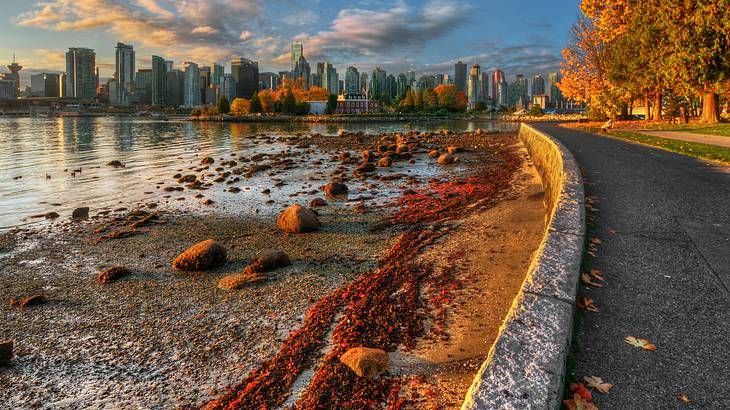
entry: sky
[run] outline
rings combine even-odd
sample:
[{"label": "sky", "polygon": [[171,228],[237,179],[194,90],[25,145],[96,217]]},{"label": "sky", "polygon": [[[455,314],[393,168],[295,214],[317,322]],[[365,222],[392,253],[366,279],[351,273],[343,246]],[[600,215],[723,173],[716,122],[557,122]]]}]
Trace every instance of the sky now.
[{"label": "sky", "polygon": [[65,70],[65,51],[70,47],[87,47],[95,50],[101,78],[112,77],[114,70],[114,48],[118,40],[135,46],[138,69],[150,66],[151,55],[159,55],[178,64],[190,60],[202,66],[220,62],[229,68],[228,62],[235,57],[244,57],[257,61],[262,72],[288,70],[290,66],[290,44],[294,39],[303,42],[305,56],[313,67],[320,61],[331,61],[342,74],[350,64],[369,73],[376,65],[393,73],[414,70],[418,73],[453,73],[453,65],[458,59],[468,64],[480,63],[482,70],[503,69],[511,82],[517,72],[530,76],[559,70],[562,49],[567,42],[569,28],[576,19],[580,0],[463,0],[362,0],[356,1],[313,0],[0,0],[0,62],[3,66],[11,61],[14,53],[19,64],[23,65],[22,82],[27,82],[31,73]]}]

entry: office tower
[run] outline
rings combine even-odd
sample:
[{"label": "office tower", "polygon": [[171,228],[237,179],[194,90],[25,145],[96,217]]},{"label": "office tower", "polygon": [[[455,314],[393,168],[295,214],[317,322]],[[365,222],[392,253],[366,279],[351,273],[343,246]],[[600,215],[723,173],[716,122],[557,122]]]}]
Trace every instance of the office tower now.
[{"label": "office tower", "polygon": [[455,65],[454,83],[456,87],[457,92],[462,92],[466,94],[467,92],[467,80],[466,76],[467,70],[467,66],[462,61],[458,61]]},{"label": "office tower", "polygon": [[223,80],[222,95],[226,98],[229,103],[235,99],[236,93],[236,84],[235,80],[231,74],[225,74]]},{"label": "office tower", "polygon": [[0,100],[16,100],[18,91],[15,80],[6,79],[7,74],[0,73]]},{"label": "office tower", "polygon": [[418,78],[417,84],[417,88],[419,89],[434,88],[438,86],[439,80],[437,76],[429,74],[425,74]]},{"label": "office tower", "polygon": [[545,81],[543,77],[539,74],[533,76],[532,85],[532,95],[533,97],[541,95],[545,95]]},{"label": "office tower", "polygon": [[216,104],[218,100],[222,94],[222,89],[225,72],[223,66],[215,63],[212,67],[211,79],[210,92],[211,104]]},{"label": "office tower", "polygon": [[201,105],[200,96],[201,96],[200,89],[200,71],[198,65],[192,62],[185,62],[182,64],[184,87],[183,106],[189,108],[199,107]]},{"label": "office tower", "polygon": [[500,105],[499,84],[505,81],[505,76],[503,70],[495,69],[492,73],[491,95],[495,105]]},{"label": "office tower", "polygon": [[369,79],[367,73],[363,72],[360,76],[360,82],[361,92],[364,94],[369,94]]},{"label": "office tower", "polygon": [[560,80],[560,76],[559,72],[553,72],[548,74],[549,97],[549,101],[552,106],[556,108],[564,108],[564,99],[560,90],[557,85]]},{"label": "office tower", "polygon": [[270,72],[260,73],[260,82],[264,88],[261,89],[269,89],[274,90],[278,89],[279,85],[279,77],[276,73]]},{"label": "office tower", "polygon": [[397,86],[397,93],[398,99],[400,99],[404,98],[406,93],[410,86],[407,75],[403,73],[399,73],[397,79],[396,78]]},{"label": "office tower", "polygon": [[481,97],[481,101],[487,104],[489,100],[489,86],[490,78],[489,74],[485,71],[480,74],[480,81]]},{"label": "office tower", "polygon": [[165,63],[166,67],[166,71],[168,72],[172,71],[174,67],[173,68],[174,62],[171,60],[166,60]]},{"label": "office tower", "polygon": [[522,74],[517,74],[515,83],[517,87],[516,88],[518,95],[512,98],[518,98],[514,101],[516,107],[521,100],[523,109],[529,101],[528,94],[528,79]]},{"label": "office tower", "polygon": [[[296,41],[291,44],[291,71],[294,72],[296,68],[296,64],[298,63],[300,59],[303,55],[303,43]],[[299,77],[294,76],[295,79]]]},{"label": "office tower", "polygon": [[386,79],[386,94],[388,98],[388,100],[392,100],[397,97],[397,83],[396,78],[393,74],[389,74]]},{"label": "office tower", "polygon": [[167,82],[166,77],[167,71],[167,67],[164,59],[158,56],[152,56],[151,91],[151,105],[165,105],[166,103]]},{"label": "office tower", "polygon": [[212,68],[209,66],[199,67],[200,75],[200,82],[201,104],[206,105],[212,104],[211,100],[210,89],[212,78]]},{"label": "office tower", "polygon": [[147,105],[151,104],[152,74],[152,69],[139,69],[136,74],[134,84],[134,98],[129,102],[134,102],[138,104]]},{"label": "office tower", "polygon": [[97,76],[96,71],[96,55],[93,50],[86,48],[70,48],[66,54],[66,96],[70,98],[87,99],[92,99],[96,97]]},{"label": "office tower", "polygon": [[345,76],[345,94],[361,94],[360,73],[355,67],[351,66],[347,68]]},{"label": "office tower", "polygon": [[331,63],[325,62],[323,64],[322,83],[322,87],[327,89],[330,94],[339,94],[339,77],[337,72],[335,68]]},{"label": "office tower", "polygon": [[41,73],[37,74],[31,75],[31,97],[60,97],[61,88],[60,83],[61,78],[59,74],[51,73]]},{"label": "office tower", "polygon": [[18,97],[20,93],[20,77],[19,73],[23,67],[18,64],[15,59],[15,55],[13,55],[13,59],[12,63],[6,66],[10,71],[10,73],[4,76],[6,80],[16,81],[15,82],[16,89],[15,96]]},{"label": "office tower", "polygon": [[296,80],[303,79],[303,84],[307,89],[310,85],[311,71],[310,66],[305,57],[302,54],[296,62],[294,68],[292,72],[292,78]]},{"label": "office tower", "polygon": [[[345,93],[344,88],[344,80],[338,80],[338,95],[342,95]],[[338,77],[339,79],[339,76]]]},{"label": "office tower", "polygon": [[480,66],[477,64],[473,64],[470,69],[468,83],[468,100],[470,108],[475,108],[477,103],[482,101],[481,95]]},{"label": "office tower", "polygon": [[185,90],[184,74],[181,70],[173,69],[166,72],[166,81],[167,85],[166,90],[166,104],[175,107],[179,107],[184,105],[184,88]]},{"label": "office tower", "polygon": [[386,85],[387,75],[386,71],[381,69],[380,67],[376,67],[372,73],[371,80],[371,84],[370,88],[371,98],[376,99],[380,99],[386,96],[387,98],[386,89]]},{"label": "office tower", "polygon": [[497,85],[497,108],[503,107],[507,108],[510,107],[509,85],[503,77],[502,79]]},{"label": "office tower", "polygon": [[115,68],[114,83],[110,89],[110,104],[121,106],[125,106],[129,104],[128,97],[134,80],[135,72],[135,52],[133,46],[124,44],[120,42],[116,44],[115,57]]},{"label": "office tower", "polygon": [[232,61],[231,66],[231,73],[236,82],[236,97],[250,99],[254,93],[258,92],[259,82],[259,70],[258,63],[244,58],[237,58]]}]

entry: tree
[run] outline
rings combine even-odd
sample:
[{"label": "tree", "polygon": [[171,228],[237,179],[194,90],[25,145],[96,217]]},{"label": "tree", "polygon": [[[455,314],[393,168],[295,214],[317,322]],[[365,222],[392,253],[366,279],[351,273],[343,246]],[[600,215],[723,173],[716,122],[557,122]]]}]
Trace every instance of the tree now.
[{"label": "tree", "polygon": [[541,106],[537,104],[532,104],[529,110],[528,114],[532,116],[539,117],[544,115],[544,113]]},{"label": "tree", "polygon": [[415,95],[414,106],[414,111],[418,112],[423,111],[424,107],[424,90],[422,89],[417,90],[417,91]]},{"label": "tree", "polygon": [[221,96],[218,100],[216,106],[216,110],[218,114],[228,114],[230,111],[230,106],[228,101],[226,97],[225,96]]},{"label": "tree", "polygon": [[426,88],[423,93],[423,102],[425,110],[431,112],[436,112],[439,108],[439,101],[437,93],[434,92],[434,89],[430,88]]},{"label": "tree", "polygon": [[282,112],[288,114],[296,114],[296,100],[292,88],[286,88],[284,96],[281,100]]},{"label": "tree", "polygon": [[243,98],[237,98],[233,100],[230,106],[230,111],[232,114],[240,116],[246,114],[250,112],[250,100]]},{"label": "tree", "polygon": [[414,111],[415,101],[414,95],[410,89],[409,88],[406,92],[404,99],[401,101],[400,105],[404,111],[408,112],[412,112]]},{"label": "tree", "polygon": [[326,112],[329,116],[335,113],[337,108],[338,101],[338,97],[334,94],[330,94],[327,99]]},{"label": "tree", "polygon": [[253,113],[262,113],[263,111],[262,105],[259,96],[257,92],[255,92],[252,96],[251,100],[250,101],[250,112]]},{"label": "tree", "polygon": [[446,109],[450,111],[457,111],[457,91],[455,85],[445,85],[441,84],[433,90],[437,94],[440,107]]},{"label": "tree", "polygon": [[277,95],[273,90],[269,89],[265,89],[258,93],[258,97],[260,101],[263,112],[268,113],[276,113],[276,103],[278,99]]}]

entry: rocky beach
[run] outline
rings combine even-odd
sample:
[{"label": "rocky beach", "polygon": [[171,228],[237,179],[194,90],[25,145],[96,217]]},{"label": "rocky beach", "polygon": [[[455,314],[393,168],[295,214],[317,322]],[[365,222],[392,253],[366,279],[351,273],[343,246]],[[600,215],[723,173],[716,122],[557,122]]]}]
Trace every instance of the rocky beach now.
[{"label": "rocky beach", "polygon": [[[167,172],[139,184],[134,190],[146,193],[141,200],[80,210],[41,215],[43,223],[10,229],[0,234],[0,288],[3,298],[0,338],[13,340],[13,359],[0,372],[0,406],[12,408],[285,408],[458,408],[514,297],[542,236],[545,215],[540,181],[515,133],[464,131],[341,132],[334,136],[302,132],[286,134],[252,133],[214,152],[195,151],[176,158]],[[129,163],[105,161],[96,165],[106,172],[124,172]]]}]

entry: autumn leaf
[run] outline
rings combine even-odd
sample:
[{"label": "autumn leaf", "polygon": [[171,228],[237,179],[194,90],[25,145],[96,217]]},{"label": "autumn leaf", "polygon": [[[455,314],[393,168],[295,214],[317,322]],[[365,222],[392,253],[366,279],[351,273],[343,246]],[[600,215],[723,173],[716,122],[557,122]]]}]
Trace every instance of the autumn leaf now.
[{"label": "autumn leaf", "polygon": [[618,232],[615,230],[610,228],[609,227],[607,231],[609,236],[612,236],[616,234]]},{"label": "autumn leaf", "polygon": [[625,338],[625,342],[633,346],[643,348],[641,349],[652,351],[656,351],[656,346],[646,339],[639,339],[633,336],[628,336]]},{"label": "autumn leaf", "polygon": [[590,285],[596,287],[600,287],[605,286],[602,284],[593,282],[591,276],[587,273],[582,273],[581,275],[581,279],[585,284]]},{"label": "autumn leaf", "polygon": [[598,238],[592,238],[590,239],[591,243],[592,243],[597,245],[602,243],[602,241]]},{"label": "autumn leaf", "polygon": [[584,380],[587,382],[587,386],[594,389],[599,392],[604,394],[608,392],[613,386],[613,384],[603,382],[600,377],[590,376],[584,376]]},{"label": "autumn leaf", "polygon": [[688,396],[684,393],[681,393],[678,397],[679,400],[688,405],[692,403],[692,399],[691,401]]},{"label": "autumn leaf", "polygon": [[590,391],[586,389],[585,385],[581,383],[570,383],[569,388],[571,392],[580,394],[580,395],[584,400],[589,402],[592,401],[592,395]]},{"label": "autumn leaf", "polygon": [[594,312],[598,312],[597,308],[594,304],[593,299],[589,297],[582,297],[577,300],[576,304],[578,308],[582,310]]},{"label": "autumn leaf", "polygon": [[570,400],[564,400],[563,403],[569,410],[598,410],[598,408],[590,402],[583,399],[583,398],[580,394],[576,392]]},{"label": "autumn leaf", "polygon": [[603,276],[604,274],[605,273],[601,270],[597,269],[591,269],[590,272],[591,275],[598,280],[603,281],[605,280]]}]

